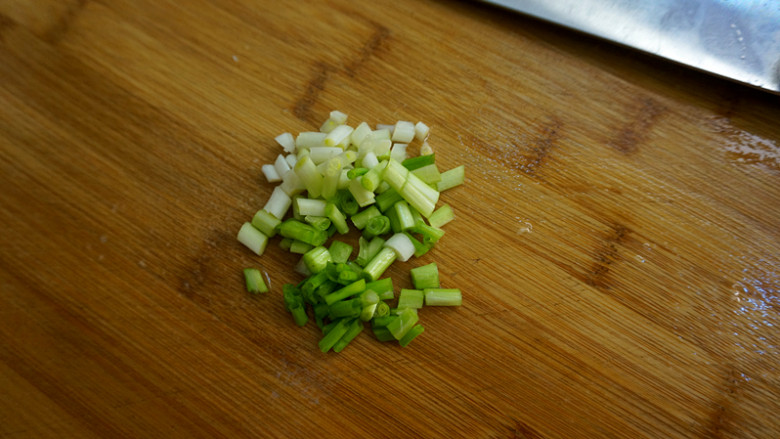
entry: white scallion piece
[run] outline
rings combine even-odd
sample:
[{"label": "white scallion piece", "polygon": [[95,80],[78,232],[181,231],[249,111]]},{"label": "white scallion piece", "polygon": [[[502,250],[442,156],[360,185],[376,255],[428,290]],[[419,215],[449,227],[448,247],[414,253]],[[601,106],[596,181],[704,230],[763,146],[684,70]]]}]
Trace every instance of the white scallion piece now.
[{"label": "white scallion piece", "polygon": [[297,211],[299,215],[304,217],[309,215],[314,216],[325,216],[326,201],[323,199],[312,199],[308,198],[298,197],[294,200],[297,206]]},{"label": "white scallion piece", "polygon": [[378,128],[372,131],[371,136],[372,139],[382,139],[391,140],[393,125],[385,125],[384,128]]},{"label": "white scallion piece", "polygon": [[358,148],[362,142],[371,136],[372,131],[369,125],[365,122],[361,122],[352,132],[350,136],[350,143]]},{"label": "white scallion piece", "polygon": [[405,143],[410,143],[414,139],[415,135],[415,126],[412,122],[406,121],[398,121],[395,126],[393,131],[391,140],[394,142]]},{"label": "white scallion piece", "polygon": [[291,197],[279,186],[275,187],[269,199],[263,209],[270,213],[278,219],[283,220],[292,203]]},{"label": "white scallion piece", "polygon": [[415,249],[414,245],[407,235],[405,233],[399,232],[390,237],[384,244],[384,246],[392,249],[396,254],[397,260],[406,261],[414,255]]},{"label": "white scallion piece", "polygon": [[294,152],[296,147],[295,144],[295,140],[292,134],[288,132],[285,132],[275,137],[275,141],[282,146],[284,151],[288,153]]},{"label": "white scallion piece", "polygon": [[337,147],[320,146],[316,147],[312,147],[309,149],[310,153],[309,156],[315,164],[320,164],[344,152],[341,148]]},{"label": "white scallion piece", "polygon": [[426,140],[429,134],[430,128],[424,123],[420,121],[414,126],[415,130],[415,137],[417,140],[424,141]]},{"label": "white scallion piece", "polygon": [[434,153],[433,149],[427,141],[424,141],[421,146],[419,155],[423,156],[426,155],[430,155]]},{"label": "white scallion piece", "polygon": [[308,192],[309,197],[313,198],[317,198],[321,195],[322,182],[323,178],[322,174],[318,171],[316,166],[308,155],[306,157],[300,158],[293,169],[296,172],[306,188]]},{"label": "white scallion piece", "polygon": [[258,255],[262,255],[268,243],[268,237],[253,226],[249,222],[245,222],[240,229],[237,235],[237,240]]},{"label": "white scallion piece", "polygon": [[280,177],[287,173],[291,168],[290,164],[287,161],[284,156],[280,154],[277,157],[274,163],[275,168],[277,173]]},{"label": "white scallion piece", "polygon": [[294,167],[296,162],[297,162],[297,158],[296,154],[292,153],[285,155],[285,160],[289,165],[290,169]]},{"label": "white scallion piece", "polygon": [[349,141],[349,137],[353,130],[352,126],[346,125],[339,125],[333,129],[330,133],[328,133],[324,140],[325,146],[335,146]]},{"label": "white scallion piece", "polygon": [[400,163],[407,158],[407,150],[408,144],[404,143],[396,143],[392,145],[389,156],[392,159]]},{"label": "white scallion piece", "polygon": [[395,124],[377,124],[376,126],[376,130],[374,131],[384,131],[386,130],[390,136],[392,135],[395,128]]},{"label": "white scallion piece", "polygon": [[335,122],[340,125],[345,124],[347,124],[346,123],[348,119],[348,115],[338,110],[334,110],[329,113],[329,119]]},{"label": "white scallion piece", "polygon": [[280,182],[281,178],[274,165],[272,164],[264,164],[261,168],[264,175],[269,183],[273,183]]},{"label": "white scallion piece", "polygon": [[370,151],[366,153],[361,162],[362,167],[368,168],[370,169],[374,167],[379,164],[379,161],[376,154],[372,151]]},{"label": "white scallion piece", "polygon": [[320,132],[310,132],[300,132],[295,141],[296,150],[300,152],[303,149],[308,149],[312,147],[319,146],[325,146],[324,141],[328,134]]},{"label": "white scallion piece", "polygon": [[366,189],[363,186],[360,178],[353,178],[349,183],[347,187],[350,192],[353,196],[360,207],[364,207],[374,203],[375,201],[375,196],[374,192]]},{"label": "white scallion piece", "polygon": [[296,172],[292,169],[291,169],[282,176],[282,183],[278,187],[291,197],[295,195],[299,194],[305,190],[305,186],[298,176]]}]

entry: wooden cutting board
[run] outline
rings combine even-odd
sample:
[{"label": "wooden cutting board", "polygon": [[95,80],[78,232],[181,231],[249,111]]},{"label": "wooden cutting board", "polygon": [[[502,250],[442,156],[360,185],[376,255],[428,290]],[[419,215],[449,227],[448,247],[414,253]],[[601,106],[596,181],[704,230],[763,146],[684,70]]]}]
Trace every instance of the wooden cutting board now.
[{"label": "wooden cutting board", "polygon": [[[0,437],[224,437],[625,438],[780,438],[780,279],[778,275],[780,240],[780,106],[777,98],[478,3],[458,1],[188,1],[0,0]],[[406,348],[377,341],[366,331],[340,354],[319,352],[315,325],[295,327],[281,300],[281,284],[301,280],[291,269],[298,259],[272,243],[260,259],[236,242],[237,228],[263,206],[272,190],[259,169],[281,153],[273,138],[280,133],[315,130],[334,108],[349,114],[351,124],[422,120],[431,127],[431,143],[441,169],[466,165],[466,183],[441,195],[457,216],[432,252],[389,269],[397,288],[409,286],[409,268],[436,261],[443,285],[463,290],[463,307],[420,310],[424,333]],[[271,275],[272,292],[255,298],[244,291],[241,268],[261,266]]]}]

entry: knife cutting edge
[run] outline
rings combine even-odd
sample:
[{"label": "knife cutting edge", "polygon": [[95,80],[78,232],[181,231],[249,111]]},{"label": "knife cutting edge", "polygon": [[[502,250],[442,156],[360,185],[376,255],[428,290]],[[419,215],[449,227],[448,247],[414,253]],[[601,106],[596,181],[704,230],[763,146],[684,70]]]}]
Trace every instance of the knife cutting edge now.
[{"label": "knife cutting edge", "polygon": [[780,94],[780,1],[773,0],[529,0],[482,0],[630,47],[773,93]]}]

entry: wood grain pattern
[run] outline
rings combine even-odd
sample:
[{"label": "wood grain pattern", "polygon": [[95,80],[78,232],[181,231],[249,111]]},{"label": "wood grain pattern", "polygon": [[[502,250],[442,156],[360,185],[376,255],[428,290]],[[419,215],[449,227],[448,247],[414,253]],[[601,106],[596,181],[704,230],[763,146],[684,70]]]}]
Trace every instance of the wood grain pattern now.
[{"label": "wood grain pattern", "polygon": [[[0,437],[307,437],[338,432],[342,437],[614,438],[773,438],[780,435],[779,306],[780,131],[778,99],[479,3],[451,1],[353,3],[339,0],[277,3],[258,0],[208,1],[88,0],[28,2],[0,0],[0,392]],[[467,184],[442,195],[458,215],[433,253],[390,268],[397,285],[407,285],[410,267],[433,261],[439,264],[443,284],[463,289],[465,305],[457,309],[424,309],[420,315],[427,331],[407,349],[379,343],[364,333],[339,355],[321,355],[314,327],[295,329],[280,300],[280,285],[299,279],[288,269],[298,259],[271,245],[265,257],[256,259],[234,240],[238,227],[263,205],[271,191],[259,168],[280,153],[272,138],[281,132],[316,129],[332,108],[346,111],[352,122],[391,123],[399,119],[422,120],[432,126],[432,142],[442,169],[465,163]],[[260,298],[244,293],[240,269],[259,264],[272,274],[272,292]]]}]

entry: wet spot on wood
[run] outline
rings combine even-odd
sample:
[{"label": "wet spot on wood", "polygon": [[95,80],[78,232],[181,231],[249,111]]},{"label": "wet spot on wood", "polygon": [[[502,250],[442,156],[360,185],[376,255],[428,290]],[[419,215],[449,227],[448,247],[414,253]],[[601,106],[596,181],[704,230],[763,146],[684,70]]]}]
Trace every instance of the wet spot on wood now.
[{"label": "wet spot on wood", "polygon": [[312,108],[317,101],[320,93],[324,90],[327,80],[331,73],[332,68],[325,63],[319,62],[315,65],[313,77],[306,84],[303,95],[293,104],[293,113],[298,119],[309,122],[313,122]]},{"label": "wet spot on wood", "polygon": [[539,170],[544,164],[549,156],[550,152],[554,147],[560,138],[561,126],[560,121],[554,119],[549,122],[539,127],[538,133],[538,137],[533,141],[532,146],[529,152],[525,157],[525,161],[520,168],[524,173],[530,176],[536,176]]},{"label": "wet spot on wood", "polygon": [[627,154],[635,152],[638,148],[646,139],[649,133],[662,115],[666,112],[666,108],[657,102],[649,98],[644,98],[639,101],[636,109],[632,110],[633,115],[627,123],[618,129],[614,137],[607,142],[609,146],[622,153]]},{"label": "wet spot on wood", "polygon": [[723,146],[726,152],[726,158],[738,165],[760,165],[776,171],[780,169],[780,146],[773,140],[738,128],[733,125],[728,117],[718,117],[710,119],[710,126],[713,132],[721,136]]},{"label": "wet spot on wood", "polygon": [[597,249],[593,262],[586,279],[587,283],[592,286],[604,288],[608,286],[607,279],[612,267],[620,258],[619,251],[619,247],[627,240],[630,230],[626,227],[620,224],[614,224],[610,232],[603,241],[600,248]]},{"label": "wet spot on wood", "polygon": [[473,148],[474,151],[501,166],[526,175],[532,177],[538,176],[540,170],[547,162],[551,152],[560,140],[562,128],[561,122],[556,119],[551,120],[538,126],[535,133],[522,132],[518,132],[512,139],[505,143],[489,142],[478,136],[469,135],[467,148]]}]

